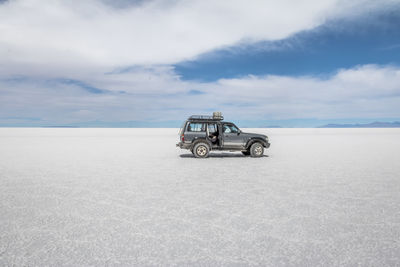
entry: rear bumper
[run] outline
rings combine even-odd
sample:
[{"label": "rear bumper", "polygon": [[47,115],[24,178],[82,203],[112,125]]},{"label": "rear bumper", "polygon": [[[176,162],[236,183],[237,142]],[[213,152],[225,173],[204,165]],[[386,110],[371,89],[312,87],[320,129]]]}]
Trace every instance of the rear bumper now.
[{"label": "rear bumper", "polygon": [[191,145],[190,143],[186,143],[180,142],[176,144],[176,147],[178,147],[182,149],[190,149]]}]

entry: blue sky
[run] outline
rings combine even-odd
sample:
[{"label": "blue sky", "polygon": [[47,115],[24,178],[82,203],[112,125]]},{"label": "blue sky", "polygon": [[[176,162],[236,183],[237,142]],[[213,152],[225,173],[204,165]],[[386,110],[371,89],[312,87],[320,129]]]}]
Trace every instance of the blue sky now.
[{"label": "blue sky", "polygon": [[400,121],[400,0],[373,1],[367,0],[344,1],[340,0],[254,1],[251,6],[247,1],[168,1],[90,0],[79,2],[43,0],[40,5],[31,0],[0,1],[0,126],[61,126],[98,127],[178,127],[187,116],[194,114],[209,114],[213,111],[222,111],[226,118],[248,127],[282,126],[287,127],[311,127],[331,123],[366,123],[376,121]]},{"label": "blue sky", "polygon": [[[330,21],[314,29],[300,32],[281,40],[272,42],[262,41],[247,46],[231,47],[211,52],[200,56],[195,60],[181,62],[175,65],[176,72],[184,79],[191,79],[203,81],[214,81],[222,78],[233,78],[248,75],[264,75],[268,74],[296,76],[303,75],[330,75],[341,68],[351,68],[358,65],[371,64],[385,65],[389,64],[398,66],[400,62],[400,9],[379,11],[369,17],[357,18],[351,18]],[[271,45],[274,49],[270,49]]]}]

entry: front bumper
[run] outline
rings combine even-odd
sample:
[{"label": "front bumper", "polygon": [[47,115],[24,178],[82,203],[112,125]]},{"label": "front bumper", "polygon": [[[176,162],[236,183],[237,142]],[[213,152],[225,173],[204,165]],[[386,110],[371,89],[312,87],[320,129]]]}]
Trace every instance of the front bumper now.
[{"label": "front bumper", "polygon": [[265,147],[265,148],[269,148],[270,147],[270,143],[268,141],[264,143]]}]

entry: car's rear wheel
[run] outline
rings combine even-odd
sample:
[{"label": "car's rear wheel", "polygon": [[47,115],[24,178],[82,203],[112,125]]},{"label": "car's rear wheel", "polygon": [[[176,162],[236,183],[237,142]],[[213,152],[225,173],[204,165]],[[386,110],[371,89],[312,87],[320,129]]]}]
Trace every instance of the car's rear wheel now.
[{"label": "car's rear wheel", "polygon": [[208,157],[209,153],[209,147],[206,143],[200,142],[194,146],[193,153],[196,158],[204,158]]},{"label": "car's rear wheel", "polygon": [[262,156],[264,152],[264,148],[262,144],[258,142],[257,142],[253,144],[252,144],[250,148],[250,153],[251,157],[260,157]]}]

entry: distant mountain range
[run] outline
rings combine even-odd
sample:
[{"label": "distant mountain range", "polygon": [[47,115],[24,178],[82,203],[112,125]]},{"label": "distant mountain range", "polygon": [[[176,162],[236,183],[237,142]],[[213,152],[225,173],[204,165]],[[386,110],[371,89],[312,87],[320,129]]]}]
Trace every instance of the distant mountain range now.
[{"label": "distant mountain range", "polygon": [[320,128],[400,128],[400,122],[396,122],[374,122],[366,124],[329,124],[317,127]]}]

